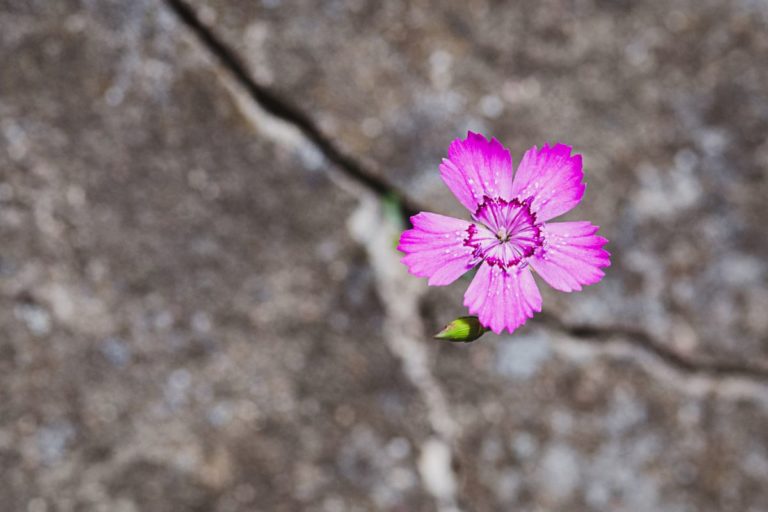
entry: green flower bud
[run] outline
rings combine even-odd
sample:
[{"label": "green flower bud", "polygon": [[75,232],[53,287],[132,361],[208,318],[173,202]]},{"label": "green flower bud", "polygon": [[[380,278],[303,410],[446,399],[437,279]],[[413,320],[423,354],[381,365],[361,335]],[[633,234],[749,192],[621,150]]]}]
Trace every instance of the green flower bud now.
[{"label": "green flower bud", "polygon": [[434,336],[437,339],[447,340],[453,342],[473,342],[489,330],[481,325],[477,317],[473,316],[463,316],[457,318],[451,322],[441,331]]}]

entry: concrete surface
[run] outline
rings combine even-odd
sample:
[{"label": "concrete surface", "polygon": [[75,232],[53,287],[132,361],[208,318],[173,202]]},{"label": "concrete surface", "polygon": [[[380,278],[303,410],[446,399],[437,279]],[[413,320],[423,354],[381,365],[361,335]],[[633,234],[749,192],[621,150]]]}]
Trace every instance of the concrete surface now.
[{"label": "concrete surface", "polygon": [[[0,502],[10,511],[485,511],[760,511],[768,509],[768,285],[768,206],[768,4],[748,0],[459,2],[220,0],[44,1],[0,0]],[[461,216],[461,209],[438,179],[437,166],[449,143],[470,128],[494,135],[510,147],[516,160],[532,145],[560,139],[584,155],[589,186],[584,202],[570,216],[601,224],[614,259],[605,281],[578,294],[544,293],[545,313],[511,336],[488,336],[466,347],[441,344],[428,336],[459,313],[465,281],[434,290],[406,274],[393,247],[401,219],[377,186],[402,192],[410,205]],[[220,60],[224,47],[243,67]]]}]

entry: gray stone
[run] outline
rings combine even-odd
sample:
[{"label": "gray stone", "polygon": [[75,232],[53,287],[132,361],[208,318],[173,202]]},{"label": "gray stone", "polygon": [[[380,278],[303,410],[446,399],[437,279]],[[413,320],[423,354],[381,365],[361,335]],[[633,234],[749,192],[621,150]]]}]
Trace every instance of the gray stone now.
[{"label": "gray stone", "polygon": [[307,168],[301,145],[291,146],[252,122],[226,84],[227,78],[171,11],[158,2],[5,2],[0,11],[0,127],[0,198],[0,328],[0,459],[3,469],[0,497],[3,510],[209,510],[323,510],[323,500],[335,494],[344,509],[430,509],[431,499],[418,485],[415,451],[428,433],[422,404],[381,339],[382,315],[362,250],[347,235],[346,221],[358,199],[330,181],[327,166]]},{"label": "gray stone", "polygon": [[0,345],[0,501],[11,510],[48,511],[103,510],[424,510],[711,511],[768,509],[767,378],[739,368],[766,365],[768,239],[764,230],[768,125],[768,10],[762,2],[716,0],[661,2],[435,2],[189,0],[200,20],[244,62],[252,79],[306,114],[332,144],[426,209],[465,216],[436,173],[449,142],[470,128],[494,135],[511,147],[516,160],[532,145],[562,139],[584,154],[589,190],[582,205],[566,217],[601,224],[615,258],[604,282],[575,295],[544,291],[545,313],[511,336],[486,335],[471,345],[450,345],[427,338],[459,313],[466,280],[435,290],[406,275],[393,246],[398,220],[286,120],[267,114],[172,9],[170,0],[40,2],[0,0]]}]

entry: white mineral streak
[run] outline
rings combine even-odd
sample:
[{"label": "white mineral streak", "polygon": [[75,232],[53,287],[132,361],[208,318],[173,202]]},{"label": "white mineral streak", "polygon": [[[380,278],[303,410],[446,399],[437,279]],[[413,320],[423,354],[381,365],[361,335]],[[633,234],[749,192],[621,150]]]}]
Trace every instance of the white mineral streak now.
[{"label": "white mineral streak", "polygon": [[425,487],[436,499],[439,510],[446,512],[459,511],[456,496],[456,477],[452,467],[452,447],[458,433],[458,426],[451,416],[444,393],[433,374],[427,351],[422,340],[426,338],[419,312],[419,301],[427,289],[422,280],[415,279],[407,273],[405,266],[400,263],[400,255],[393,247],[402,230],[396,219],[386,217],[381,202],[372,196],[361,198],[361,205],[349,221],[350,232],[366,249],[376,280],[378,290],[386,311],[385,330],[387,343],[392,351],[402,362],[405,374],[420,393],[427,407],[429,422],[435,434],[422,445],[419,463],[420,476]]},{"label": "white mineral streak", "polygon": [[419,472],[425,487],[438,501],[441,506],[441,510],[457,510],[455,505],[456,481],[451,464],[452,456],[450,447],[442,440],[436,437],[431,437],[423,444],[421,454],[418,463]]}]

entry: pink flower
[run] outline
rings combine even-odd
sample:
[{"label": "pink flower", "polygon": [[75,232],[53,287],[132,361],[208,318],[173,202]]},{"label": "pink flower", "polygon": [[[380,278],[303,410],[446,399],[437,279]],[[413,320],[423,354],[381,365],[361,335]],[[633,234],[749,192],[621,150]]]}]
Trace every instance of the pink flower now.
[{"label": "pink flower", "polygon": [[534,269],[544,281],[557,290],[570,292],[600,281],[604,275],[602,268],[610,265],[609,253],[602,248],[608,241],[595,233],[600,229],[588,222],[546,222],[576,207],[584,193],[582,163],[580,155],[571,155],[571,147],[561,144],[528,149],[515,173],[509,151],[495,139],[488,141],[481,135],[469,132],[466,140],[454,140],[440,167],[441,178],[456,197],[472,214],[473,223],[425,211],[410,218],[414,227],[402,233],[398,249],[406,254],[401,260],[415,276],[429,278],[428,285],[447,286],[475,266],[480,265],[464,296],[464,304],[472,315],[477,315],[481,324],[498,334],[506,328],[510,333],[542,309],[542,299],[532,273]]}]

